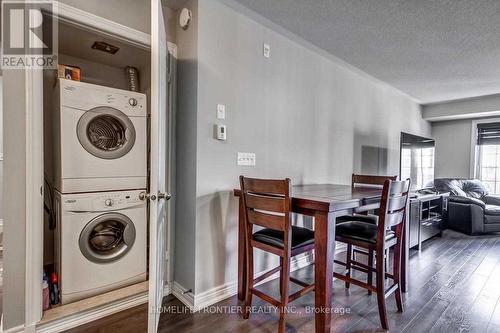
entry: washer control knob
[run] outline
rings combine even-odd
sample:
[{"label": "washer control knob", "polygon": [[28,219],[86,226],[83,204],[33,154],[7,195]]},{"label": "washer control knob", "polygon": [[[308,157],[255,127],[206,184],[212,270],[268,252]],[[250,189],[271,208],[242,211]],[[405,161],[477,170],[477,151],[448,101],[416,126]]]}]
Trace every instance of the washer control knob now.
[{"label": "washer control knob", "polygon": [[111,199],[106,199],[105,201],[105,205],[109,207],[111,207],[113,204],[113,200]]},{"label": "washer control knob", "polygon": [[130,105],[134,107],[137,106],[138,102],[137,99],[134,98],[130,98],[128,102],[129,102]]}]

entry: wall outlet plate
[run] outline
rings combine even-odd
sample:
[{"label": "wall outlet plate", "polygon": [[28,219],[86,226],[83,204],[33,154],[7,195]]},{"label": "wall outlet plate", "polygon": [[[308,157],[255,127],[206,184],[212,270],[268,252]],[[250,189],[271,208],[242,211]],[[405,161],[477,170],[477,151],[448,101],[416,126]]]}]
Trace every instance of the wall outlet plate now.
[{"label": "wall outlet plate", "polygon": [[237,157],[237,165],[240,166],[255,166],[256,164],[256,154],[254,153],[246,153],[238,152]]}]

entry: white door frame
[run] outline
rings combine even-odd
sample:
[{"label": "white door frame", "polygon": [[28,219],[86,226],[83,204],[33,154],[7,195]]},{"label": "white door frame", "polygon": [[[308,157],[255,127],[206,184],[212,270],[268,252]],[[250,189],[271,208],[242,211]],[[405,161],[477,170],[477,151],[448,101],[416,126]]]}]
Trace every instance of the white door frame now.
[{"label": "white door frame", "polygon": [[[43,218],[43,196],[42,194],[44,165],[43,153],[43,77],[41,71],[26,71],[26,146],[26,191],[27,195],[26,212],[26,264],[25,293],[25,332],[35,332],[36,324],[42,319],[42,304],[41,300],[43,267],[43,228],[40,222]],[[152,37],[148,34],[87,12],[59,2],[54,0],[58,17],[61,21],[111,36],[145,49],[150,49]],[[169,43],[169,50],[171,45],[176,45]]]},{"label": "white door frame", "polygon": [[42,315],[41,303],[43,268],[43,226],[42,222],[44,217],[43,198],[44,171],[43,166],[43,71],[38,69],[27,69],[25,73],[26,127],[26,228],[25,238],[26,242],[25,273],[25,320],[26,332],[35,332],[35,325]]}]

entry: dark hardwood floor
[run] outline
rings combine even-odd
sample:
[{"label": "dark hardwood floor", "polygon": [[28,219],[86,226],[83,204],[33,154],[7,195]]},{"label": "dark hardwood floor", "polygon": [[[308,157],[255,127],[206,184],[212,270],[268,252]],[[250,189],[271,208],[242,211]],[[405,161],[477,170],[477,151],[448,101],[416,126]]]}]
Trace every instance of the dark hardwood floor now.
[{"label": "dark hardwood floor", "polygon": [[[435,238],[425,243],[421,252],[415,251],[411,253],[409,268],[410,276],[408,293],[404,294],[405,313],[397,313],[394,297],[388,298],[387,307],[391,332],[429,332],[433,333],[458,332],[500,332],[500,235],[472,237],[446,230],[441,238]],[[279,313],[269,312],[270,306],[254,297],[255,310],[262,312],[252,314],[249,320],[243,320],[238,312],[238,300],[233,297],[203,311],[192,314],[174,297],[167,296],[164,303],[164,311],[170,311],[162,314],[159,332],[201,332],[237,332],[268,333],[277,331]],[[332,316],[332,332],[378,332],[383,331],[380,327],[377,305],[376,295],[368,296],[366,290],[351,285],[350,290],[344,289],[344,282],[334,281],[333,308],[340,312]],[[92,332],[146,332],[146,322],[147,306],[143,305],[69,331],[73,333]],[[314,332],[314,314],[305,312],[314,306],[314,297],[312,293],[290,304],[290,313],[287,317],[287,332]],[[313,267],[307,267],[291,274],[307,281],[313,282]],[[278,284],[275,280],[260,286],[277,297]]]}]

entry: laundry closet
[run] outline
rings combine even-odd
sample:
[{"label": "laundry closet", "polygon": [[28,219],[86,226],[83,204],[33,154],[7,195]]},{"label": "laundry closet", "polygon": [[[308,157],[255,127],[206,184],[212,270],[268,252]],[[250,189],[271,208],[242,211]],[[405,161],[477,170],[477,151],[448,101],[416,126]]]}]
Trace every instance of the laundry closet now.
[{"label": "laundry closet", "polygon": [[[149,272],[148,262],[149,234],[149,193],[151,122],[151,51],[147,47],[75,22],[63,19],[58,21],[58,70],[44,70],[43,84],[44,140],[44,173],[43,296],[43,315],[41,323],[53,321],[127,298],[147,297]],[[175,45],[168,43],[169,52],[166,62],[169,71],[168,90],[169,117],[173,114],[175,89]],[[168,228],[161,232],[170,233]]]}]

